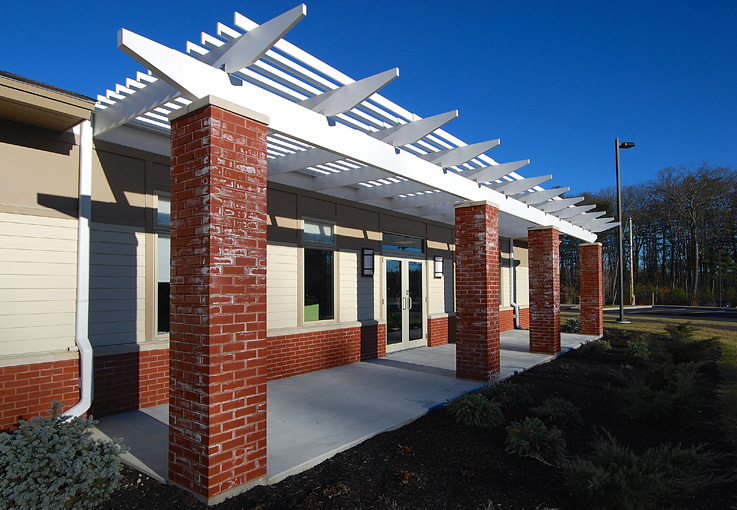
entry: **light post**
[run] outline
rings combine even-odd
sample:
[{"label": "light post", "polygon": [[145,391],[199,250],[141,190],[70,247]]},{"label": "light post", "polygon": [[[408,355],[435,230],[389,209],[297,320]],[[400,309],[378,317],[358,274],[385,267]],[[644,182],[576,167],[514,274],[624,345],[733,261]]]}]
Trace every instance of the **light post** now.
[{"label": "light post", "polygon": [[630,323],[624,319],[624,310],[623,299],[624,281],[623,238],[622,215],[621,185],[620,178],[620,165],[619,150],[631,148],[635,146],[635,142],[619,142],[618,137],[615,141],[616,169],[617,191],[617,219],[619,223],[618,228],[619,256],[619,290],[618,288],[620,303],[620,316],[617,322],[622,323]]}]

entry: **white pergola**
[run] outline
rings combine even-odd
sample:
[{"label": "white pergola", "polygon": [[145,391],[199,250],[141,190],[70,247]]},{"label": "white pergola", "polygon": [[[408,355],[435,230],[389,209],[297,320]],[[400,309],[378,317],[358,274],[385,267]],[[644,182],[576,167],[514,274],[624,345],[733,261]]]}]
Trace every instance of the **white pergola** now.
[{"label": "white pergola", "polygon": [[94,122],[94,136],[108,136],[125,124],[166,135],[168,145],[169,114],[204,96],[215,96],[268,116],[268,181],[451,224],[454,220],[454,204],[471,201],[486,201],[499,205],[499,235],[514,238],[526,238],[528,226],[551,226],[586,242],[595,242],[597,233],[617,225],[609,218],[602,218],[604,212],[587,212],[595,206],[576,206],[583,198],[559,198],[571,188],[543,189],[540,185],[551,179],[552,175],[524,178],[516,172],[530,162],[526,160],[499,164],[484,153],[500,144],[498,139],[468,145],[441,128],[459,115],[457,110],[422,119],[376,92],[400,75],[396,68],[356,81],[282,38],[307,14],[303,4],[261,25],[236,12],[233,27],[218,23],[216,36],[202,32],[200,45],[188,41],[186,54],[121,28],[117,46],[149,70],[99,97]]}]

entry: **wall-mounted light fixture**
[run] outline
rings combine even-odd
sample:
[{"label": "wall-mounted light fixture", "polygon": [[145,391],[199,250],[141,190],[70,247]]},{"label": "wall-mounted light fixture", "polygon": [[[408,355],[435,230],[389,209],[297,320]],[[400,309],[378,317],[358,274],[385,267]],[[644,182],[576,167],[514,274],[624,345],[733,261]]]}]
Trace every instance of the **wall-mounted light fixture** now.
[{"label": "wall-mounted light fixture", "polygon": [[374,276],[374,249],[362,248],[362,276]]},{"label": "wall-mounted light fixture", "polygon": [[444,258],[441,256],[435,256],[434,259],[434,277],[437,278],[441,278],[443,277],[444,269]]}]

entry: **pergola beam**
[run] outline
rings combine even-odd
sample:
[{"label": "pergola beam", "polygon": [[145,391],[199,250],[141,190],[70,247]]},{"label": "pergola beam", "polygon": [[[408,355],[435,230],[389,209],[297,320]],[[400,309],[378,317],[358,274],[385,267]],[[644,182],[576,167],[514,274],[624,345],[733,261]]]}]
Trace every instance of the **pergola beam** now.
[{"label": "pergola beam", "polygon": [[554,213],[584,200],[584,197],[573,197],[556,200],[551,200],[538,207],[542,211],[550,213]]},{"label": "pergola beam", "polygon": [[505,182],[501,184],[492,185],[491,188],[497,191],[510,195],[514,195],[535,187],[552,179],[552,175],[547,175],[543,176],[533,177],[510,181],[511,182]]},{"label": "pergola beam", "polygon": [[326,116],[331,117],[350,110],[362,102],[399,76],[399,68],[394,68],[386,71],[343,86],[306,99],[299,103],[306,108]]},{"label": "pergola beam", "polygon": [[223,70],[228,73],[234,73],[252,64],[259,59],[294,27],[300,21],[306,16],[307,10],[306,4],[302,4],[264,23],[250,31],[212,50],[206,54],[197,57],[202,61],[212,66]]},{"label": "pergola beam", "polygon": [[368,133],[370,136],[397,147],[416,142],[444,125],[458,117],[458,110],[452,111],[398,125],[385,129]]},{"label": "pergola beam", "polygon": [[418,157],[427,161],[438,165],[443,168],[447,168],[457,166],[467,162],[476,157],[499,145],[501,141],[498,139],[487,141],[473,144],[420,155]]},{"label": "pergola beam", "polygon": [[572,218],[590,210],[595,208],[595,205],[586,205],[582,206],[577,206],[565,208],[559,211],[551,213],[559,218],[564,219],[571,221],[571,217]]},{"label": "pergola beam", "polygon": [[341,157],[337,156],[333,153],[320,149],[313,148],[270,159],[268,167],[269,177],[302,169],[309,167],[339,160]]},{"label": "pergola beam", "polygon": [[312,191],[320,191],[333,188],[355,185],[361,183],[385,178],[391,175],[379,169],[371,167],[362,167],[329,175],[313,177],[314,183],[312,187]]},{"label": "pergola beam", "polygon": [[462,171],[462,175],[473,180],[478,183],[493,182],[529,164],[531,160],[527,159],[518,161],[499,164],[486,167],[467,170]]},{"label": "pergola beam", "polygon": [[564,187],[562,188],[553,188],[553,189],[537,191],[516,195],[513,198],[526,204],[533,206],[539,204],[570,191],[570,187]]}]

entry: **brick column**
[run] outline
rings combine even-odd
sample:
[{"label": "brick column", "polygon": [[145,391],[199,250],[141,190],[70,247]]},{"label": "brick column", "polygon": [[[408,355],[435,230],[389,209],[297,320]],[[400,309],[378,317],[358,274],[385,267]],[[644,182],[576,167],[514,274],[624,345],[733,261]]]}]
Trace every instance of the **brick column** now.
[{"label": "brick column", "polygon": [[499,284],[499,257],[498,206],[487,202],[470,202],[456,206],[455,213],[456,306],[456,377],[486,381],[500,373]]},{"label": "brick column", "polygon": [[268,118],[209,95],[171,115],[171,258],[169,464],[169,480],[191,491],[201,500],[214,504],[264,481],[266,474],[266,392],[267,370],[266,321],[266,126]]},{"label": "brick column", "polygon": [[602,263],[602,243],[583,244],[579,245],[580,257],[580,306],[581,334],[603,336],[603,294]]},{"label": "brick column", "polygon": [[559,232],[556,227],[545,227],[528,228],[529,254],[530,340],[530,352],[554,354],[560,351],[560,275],[559,252]]}]

